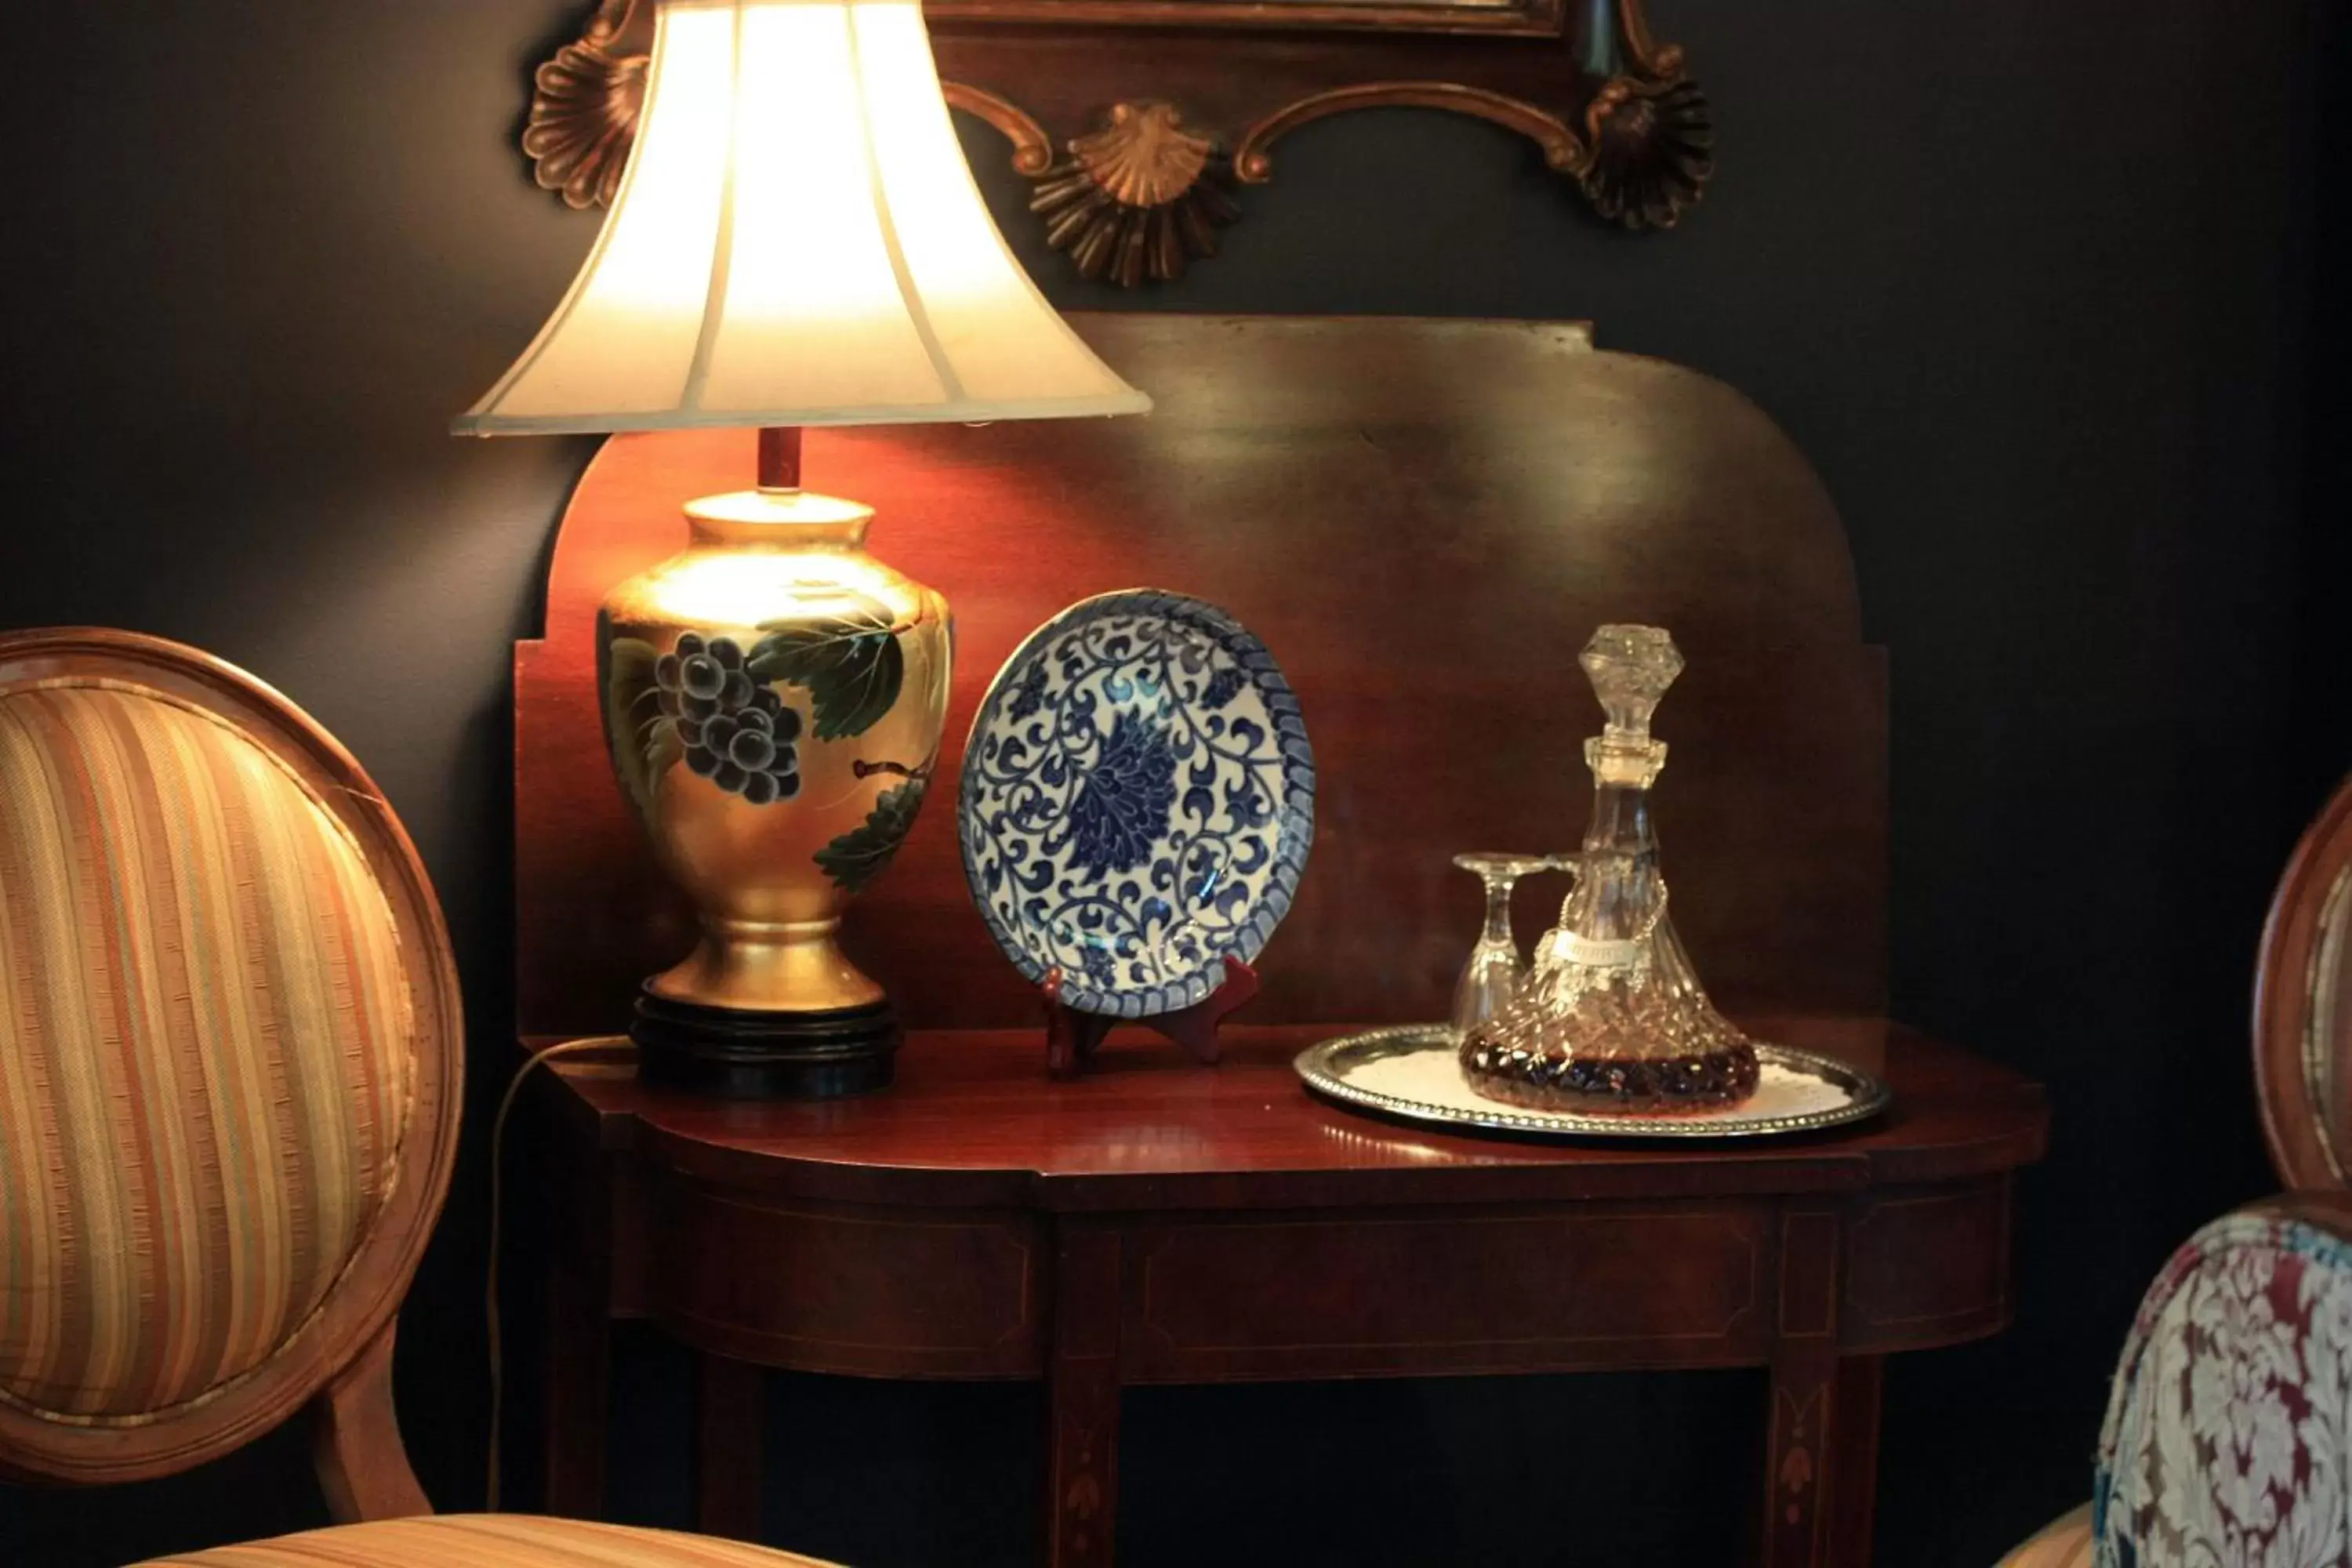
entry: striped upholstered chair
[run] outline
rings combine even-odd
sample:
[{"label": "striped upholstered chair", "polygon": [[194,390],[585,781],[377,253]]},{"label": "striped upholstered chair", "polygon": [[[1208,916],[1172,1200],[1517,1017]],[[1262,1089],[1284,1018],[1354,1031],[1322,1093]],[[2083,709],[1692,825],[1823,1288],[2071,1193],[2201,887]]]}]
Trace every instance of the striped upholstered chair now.
[{"label": "striped upholstered chair", "polygon": [[190,649],[127,634],[71,630],[0,635],[0,1478],[89,1486],[179,1472],[235,1448],[308,1409],[334,1529],[168,1560],[210,1568],[778,1568],[807,1560],[685,1535],[522,1517],[433,1517],[405,1458],[392,1406],[390,1372],[396,1312],[446,1194],[457,1142],[462,1038],[457,984],[437,902],[403,828],[356,763],[299,710],[253,679]]}]

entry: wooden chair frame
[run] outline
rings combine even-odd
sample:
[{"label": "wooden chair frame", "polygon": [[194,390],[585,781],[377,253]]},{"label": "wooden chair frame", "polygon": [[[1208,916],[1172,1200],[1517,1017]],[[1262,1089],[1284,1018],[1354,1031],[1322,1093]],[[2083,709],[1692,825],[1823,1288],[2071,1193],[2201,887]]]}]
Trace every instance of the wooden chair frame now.
[{"label": "wooden chair frame", "polygon": [[2313,965],[2326,934],[2322,922],[2331,899],[2352,868],[2352,779],[2345,781],[2299,842],[2274,895],[2263,931],[2255,990],[2252,1021],[2254,1068],[2265,1136],[2273,1166],[2288,1189],[2347,1189],[2346,1155],[2330,1141],[2321,1071],[2330,1042],[2319,1037],[2320,1020],[2314,1018]]},{"label": "wooden chair frame", "polygon": [[135,1416],[68,1421],[0,1400],[0,1478],[82,1487],[135,1481],[175,1473],[215,1458],[270,1431],[307,1405],[314,1407],[316,1461],[331,1514],[341,1522],[430,1513],[399,1436],[390,1384],[396,1315],[446,1194],[458,1141],[463,1031],[458,980],[443,914],[412,841],[358,761],[283,694],[222,660],[163,639],[110,629],[67,627],[0,634],[0,699],[31,688],[99,680],[144,689],[215,714],[291,770],[358,844],[397,921],[417,1034],[415,1095],[390,1196],[323,1301],[261,1365],[189,1404]]}]

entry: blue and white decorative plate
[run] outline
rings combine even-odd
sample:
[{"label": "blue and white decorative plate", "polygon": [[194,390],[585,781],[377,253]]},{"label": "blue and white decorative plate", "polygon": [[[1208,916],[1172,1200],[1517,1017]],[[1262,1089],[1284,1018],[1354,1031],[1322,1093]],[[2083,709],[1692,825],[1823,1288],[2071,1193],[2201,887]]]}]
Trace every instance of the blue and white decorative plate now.
[{"label": "blue and white decorative plate", "polygon": [[1034,984],[1060,969],[1066,1006],[1121,1018],[1153,1016],[1202,1001],[1223,983],[1224,955],[1253,963],[1291,905],[1312,844],[1315,766],[1297,702],[1266,648],[1226,613],[1198,599],[1139,588],[1076,603],[1031,635],[1000,670],[979,709],[964,760],[958,815],[963,858],[973,897],[992,933],[1013,965]]}]

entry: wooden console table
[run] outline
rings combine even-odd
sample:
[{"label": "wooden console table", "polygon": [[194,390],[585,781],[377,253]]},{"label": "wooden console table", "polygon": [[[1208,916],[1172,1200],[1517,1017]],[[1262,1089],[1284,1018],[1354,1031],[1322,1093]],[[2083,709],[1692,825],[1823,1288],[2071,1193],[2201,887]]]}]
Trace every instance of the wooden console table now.
[{"label": "wooden console table", "polygon": [[[647,1315],[704,1353],[705,1517],[721,1531],[748,1532],[757,1512],[755,1363],[875,1375],[1046,1379],[1052,1387],[1051,1559],[1060,1568],[1108,1562],[1114,1535],[1118,1388],[1131,1383],[1739,1365],[1771,1368],[1771,1458],[1754,1497],[1761,1560],[1780,1565],[1866,1558],[1879,1356],[1992,1332],[2007,1316],[2010,1173],[2042,1150],[2044,1111],[2031,1085],[1956,1051],[1873,1024],[1771,1026],[1767,1016],[1860,1018],[1886,1010],[1887,665],[1864,636],[1851,553],[1829,494],[1789,439],[1746,397],[1686,368],[1598,350],[1570,324],[1148,314],[1076,324],[1158,406],[1149,418],[810,432],[809,482],[877,506],[876,549],[954,601],[958,655],[936,797],[894,865],[857,903],[846,935],[916,1031],[891,1091],[856,1104],[726,1106],[641,1090],[625,1066],[572,1063],[538,1085],[561,1136],[553,1506],[590,1513],[597,1504],[607,1322]],[[963,736],[991,678],[1027,633],[1077,597],[1145,583],[1220,604],[1266,640],[1301,698],[1318,766],[1317,844],[1295,905],[1262,963],[1258,997],[1223,1068],[1191,1070],[1165,1047],[1115,1042],[1098,1078],[1046,1082],[1036,999],[973,918],[951,818]],[[1580,747],[1598,717],[1575,655],[1596,624],[1629,620],[1669,626],[1691,659],[1659,731],[1675,750],[1660,797],[1678,929],[1717,1000],[1790,1042],[1884,1060],[1899,1099],[1888,1119],[1853,1132],[1748,1146],[1576,1148],[1444,1137],[1371,1121],[1308,1099],[1286,1064],[1325,1020],[1442,1016],[1479,913],[1458,849],[1559,847],[1580,831],[1591,797]],[[692,940],[687,909],[653,863],[609,776],[593,641],[603,592],[680,547],[679,500],[738,487],[752,461],[748,430],[616,436],[581,478],[551,555],[544,630],[516,655],[517,1033],[534,1041],[600,1034],[628,1015],[640,977],[673,963]]]},{"label": "wooden console table", "polygon": [[1843,1132],[1741,1144],[1569,1145],[1448,1136],[1363,1117],[1310,1097],[1290,1071],[1291,1056],[1334,1029],[1292,1026],[1234,1030],[1223,1067],[1192,1068],[1169,1046],[1116,1037],[1097,1076],[1068,1084],[1045,1079],[1040,1030],[918,1033],[889,1093],[849,1102],[728,1104],[640,1087],[625,1057],[577,1056],[542,1074],[538,1100],[557,1129],[549,1469],[551,1510],[593,1517],[602,1505],[608,1324],[644,1316],[701,1353],[700,1523],[714,1534],[755,1535],[759,1496],[757,1365],[895,1378],[1045,1379],[1049,1391],[1047,1561],[1055,1568],[1109,1564],[1116,1534],[1119,1390],[1132,1384],[1744,1366],[1769,1368],[1769,1451],[1755,1489],[1759,1561],[1773,1567],[1869,1562],[1881,1358],[1990,1335],[2009,1320],[2011,1174],[2042,1152],[2048,1119],[2039,1089],[2012,1073],[1899,1027],[1864,1020],[1762,1020],[1759,1033],[1882,1071],[1897,1097],[1885,1118]]}]

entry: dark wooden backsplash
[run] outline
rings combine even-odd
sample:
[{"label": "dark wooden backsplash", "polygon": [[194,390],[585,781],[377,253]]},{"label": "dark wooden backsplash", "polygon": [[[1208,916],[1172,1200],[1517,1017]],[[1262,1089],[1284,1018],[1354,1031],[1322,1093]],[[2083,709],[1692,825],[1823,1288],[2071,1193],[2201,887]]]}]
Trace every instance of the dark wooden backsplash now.
[{"label": "dark wooden backsplash", "polygon": [[[966,893],[952,813],[964,736],[990,679],[1022,637],[1066,604],[1097,592],[1149,584],[1218,602],[1265,638],[1300,697],[1319,765],[1317,841],[1299,899],[1265,953],[1254,1021],[1382,1022],[1437,1016],[1477,925],[1475,881],[1448,864],[1464,848],[1568,849],[1580,835],[1591,792],[1580,749],[1601,718],[1575,657],[1596,624],[1633,619],[1670,627],[1690,662],[1657,720],[1673,751],[1656,801],[1675,918],[1713,991],[1732,1005],[1869,1013],[1884,1008],[1886,977],[1886,727],[1884,656],[1862,643],[1852,561],[1837,515],[1805,459],[1752,404],[1722,384],[1665,363],[1591,350],[1564,324],[1382,319],[1074,316],[1108,359],[1159,403],[1147,418],[810,432],[804,482],[875,505],[874,552],[946,593],[958,615],[958,661],[941,783],[898,862],[851,910],[847,942],[915,1026],[999,1026],[1035,1020],[1039,1005],[995,950]],[[529,1035],[619,1029],[638,979],[684,952],[691,917],[655,868],[609,775],[593,687],[594,605],[610,584],[683,545],[682,500],[750,485],[755,437],[748,431],[616,437],[589,468],[564,518],[551,572],[545,639],[517,646],[519,1025]],[[1530,883],[1520,918],[1532,933],[1566,884]]]}]

